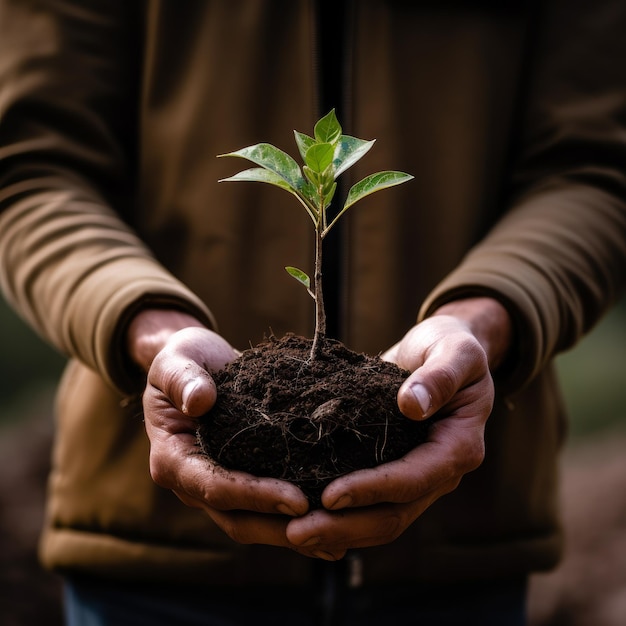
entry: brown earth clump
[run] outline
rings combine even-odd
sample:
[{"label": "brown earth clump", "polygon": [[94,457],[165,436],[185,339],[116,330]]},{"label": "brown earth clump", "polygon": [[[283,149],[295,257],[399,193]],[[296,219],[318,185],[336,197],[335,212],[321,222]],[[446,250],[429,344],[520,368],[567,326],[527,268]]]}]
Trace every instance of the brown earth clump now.
[{"label": "brown earth clump", "polygon": [[409,373],[379,358],[357,353],[335,340],[325,340],[320,358],[310,360],[311,340],[291,334],[279,339],[271,337],[259,346],[249,349],[214,377],[219,392],[216,406],[200,420],[198,439],[203,452],[224,467],[243,471],[259,476],[279,478],[297,484],[309,498],[312,508],[319,507],[322,490],[332,480],[351,471],[371,467],[397,459],[424,441],[428,431],[429,421],[413,421],[402,415],[397,406],[397,391]]}]

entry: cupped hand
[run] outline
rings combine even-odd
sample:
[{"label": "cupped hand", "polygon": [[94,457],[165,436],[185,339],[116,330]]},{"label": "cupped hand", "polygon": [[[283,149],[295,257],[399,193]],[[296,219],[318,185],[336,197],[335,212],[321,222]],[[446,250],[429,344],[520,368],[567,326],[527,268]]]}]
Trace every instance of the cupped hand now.
[{"label": "cupped hand", "polygon": [[[215,523],[234,541],[245,544],[258,543],[293,548],[308,554],[307,550],[291,545],[286,536],[286,527],[291,517],[304,514],[308,509],[308,501],[300,489],[284,481],[255,477],[246,473],[226,470],[201,454],[196,439],[197,419],[212,407],[216,399],[216,388],[211,375],[236,357],[237,353],[221,336],[199,324],[171,332],[163,332],[163,327],[152,318],[148,324],[140,321],[132,326],[129,336],[130,352],[137,362],[149,365],[143,404],[146,430],[150,441],[150,471],[153,479],[158,485],[172,490],[186,505],[204,510]],[[159,340],[145,338],[151,328],[156,330]]]},{"label": "cupped hand", "polygon": [[330,560],[349,549],[386,544],[396,539],[436,500],[456,488],[465,474],[477,468],[484,458],[484,428],[493,406],[494,387],[489,365],[495,367],[504,358],[510,342],[510,320],[502,305],[488,298],[477,298],[445,306],[432,317],[413,327],[400,342],[388,350],[382,357],[412,372],[398,392],[398,406],[408,419],[420,420],[435,415],[427,441],[398,460],[373,468],[353,472],[337,479],[327,486],[322,497],[323,508],[291,521],[287,528],[287,536],[293,544],[305,546],[319,557]]}]

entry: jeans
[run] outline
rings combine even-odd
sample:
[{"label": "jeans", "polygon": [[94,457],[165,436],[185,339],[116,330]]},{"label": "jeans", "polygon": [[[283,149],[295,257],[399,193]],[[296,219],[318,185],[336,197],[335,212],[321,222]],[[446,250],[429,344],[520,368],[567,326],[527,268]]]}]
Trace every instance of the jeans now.
[{"label": "jeans", "polygon": [[397,623],[406,626],[523,626],[526,622],[526,580],[520,580],[443,585],[368,586],[352,589],[339,583],[335,570],[328,563],[321,567],[316,589],[261,587],[194,589],[183,590],[155,585],[120,582],[115,583],[71,578],[66,581],[65,592],[66,626],[280,626],[284,625],[313,626],[380,626]]}]

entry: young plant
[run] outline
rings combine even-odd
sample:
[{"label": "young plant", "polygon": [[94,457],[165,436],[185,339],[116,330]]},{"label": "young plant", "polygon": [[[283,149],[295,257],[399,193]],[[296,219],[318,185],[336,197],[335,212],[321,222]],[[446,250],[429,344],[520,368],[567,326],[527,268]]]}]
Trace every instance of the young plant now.
[{"label": "young plant", "polygon": [[313,137],[294,130],[296,143],[303,162],[302,169],[292,157],[271,144],[260,143],[223,155],[244,158],[258,165],[221,181],[247,181],[268,183],[292,193],[302,205],[312,221],[315,231],[315,258],[313,287],[309,276],[300,269],[289,266],[285,268],[288,273],[305,287],[315,302],[315,330],[311,352],[311,360],[318,357],[326,331],[326,317],[323,298],[322,281],[322,244],[324,239],[343,214],[358,201],[374,192],[406,182],[414,177],[399,171],[384,171],[372,174],[353,185],[349,191],[342,207],[329,223],[328,211],[337,187],[336,179],[366,154],[376,140],[368,141],[342,134],[342,128],[333,109],[315,124]]}]

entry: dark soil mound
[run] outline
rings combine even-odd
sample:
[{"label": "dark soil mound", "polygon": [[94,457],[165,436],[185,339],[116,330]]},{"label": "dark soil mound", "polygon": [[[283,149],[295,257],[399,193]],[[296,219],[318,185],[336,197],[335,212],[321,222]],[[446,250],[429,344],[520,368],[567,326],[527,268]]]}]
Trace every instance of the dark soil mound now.
[{"label": "dark soil mound", "polygon": [[399,458],[426,439],[429,421],[411,421],[400,413],[396,400],[397,390],[409,373],[378,358],[352,352],[338,341],[326,340],[321,358],[309,361],[311,341],[295,335],[288,335],[279,340],[273,337],[256,347],[248,350],[215,377],[218,388],[218,399],[215,407],[199,421],[198,438],[204,452],[224,467],[245,471],[254,475],[279,478],[297,484],[310,499],[312,508],[320,506],[320,496],[325,486],[335,478],[353,470],[371,467]]}]

